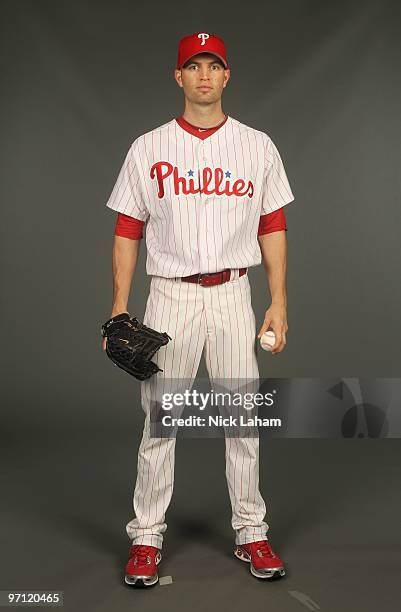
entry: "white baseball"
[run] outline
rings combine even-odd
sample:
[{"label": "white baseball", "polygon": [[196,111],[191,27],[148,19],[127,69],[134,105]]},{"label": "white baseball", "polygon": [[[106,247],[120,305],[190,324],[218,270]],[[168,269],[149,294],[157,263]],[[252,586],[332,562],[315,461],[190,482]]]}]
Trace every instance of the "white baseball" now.
[{"label": "white baseball", "polygon": [[262,348],[267,351],[271,351],[271,350],[275,343],[276,339],[274,332],[275,331],[269,330],[265,332],[264,333],[260,339],[260,343]]}]

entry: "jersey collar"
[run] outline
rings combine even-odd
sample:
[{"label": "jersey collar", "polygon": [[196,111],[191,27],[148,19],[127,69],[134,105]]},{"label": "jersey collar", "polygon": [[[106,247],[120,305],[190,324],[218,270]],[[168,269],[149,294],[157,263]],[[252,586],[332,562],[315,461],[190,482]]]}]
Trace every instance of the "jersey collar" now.
[{"label": "jersey collar", "polygon": [[219,124],[211,128],[202,128],[198,126],[194,126],[181,116],[174,118],[180,127],[192,135],[197,137],[202,140],[203,140],[211,135],[224,125],[228,119],[228,115],[226,115],[224,120]]}]

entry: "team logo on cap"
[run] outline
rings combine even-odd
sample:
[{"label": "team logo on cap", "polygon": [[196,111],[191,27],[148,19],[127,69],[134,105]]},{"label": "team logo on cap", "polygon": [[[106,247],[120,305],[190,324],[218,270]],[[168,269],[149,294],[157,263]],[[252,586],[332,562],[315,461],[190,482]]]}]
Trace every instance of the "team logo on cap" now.
[{"label": "team logo on cap", "polygon": [[206,33],[199,33],[198,36],[198,38],[202,39],[201,46],[204,45],[205,45],[206,40],[210,37],[210,35]]}]

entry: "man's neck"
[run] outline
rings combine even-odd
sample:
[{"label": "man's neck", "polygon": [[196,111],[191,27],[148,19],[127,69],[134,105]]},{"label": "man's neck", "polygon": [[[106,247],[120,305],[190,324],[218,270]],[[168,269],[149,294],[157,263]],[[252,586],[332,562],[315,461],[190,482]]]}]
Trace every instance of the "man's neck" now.
[{"label": "man's neck", "polygon": [[203,128],[211,128],[220,124],[225,119],[225,115],[221,108],[221,104],[204,107],[195,106],[187,103],[182,117],[189,123],[195,126]]}]

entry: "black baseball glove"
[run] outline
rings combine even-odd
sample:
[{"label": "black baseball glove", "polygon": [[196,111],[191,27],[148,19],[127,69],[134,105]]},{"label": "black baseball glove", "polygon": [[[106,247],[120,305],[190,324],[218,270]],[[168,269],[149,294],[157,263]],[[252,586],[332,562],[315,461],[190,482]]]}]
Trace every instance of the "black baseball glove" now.
[{"label": "black baseball glove", "polygon": [[102,337],[107,337],[106,352],[115,365],[119,367],[139,380],[144,380],[150,377],[157,372],[162,370],[151,359],[161,346],[166,345],[171,337],[165,332],[158,332],[140,322],[135,318],[130,318],[129,314],[125,312],[113,317],[104,323],[101,328]]}]

